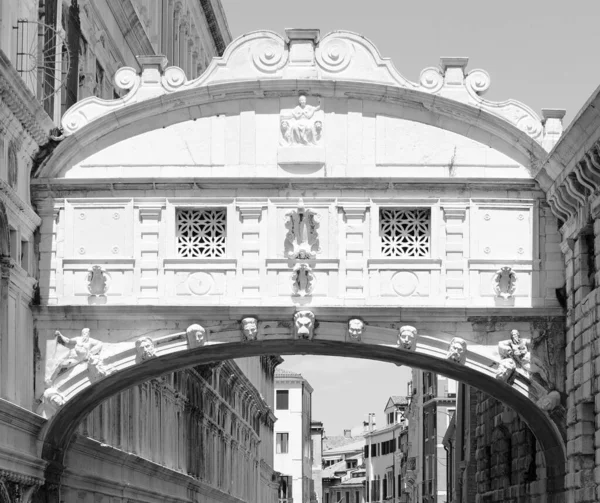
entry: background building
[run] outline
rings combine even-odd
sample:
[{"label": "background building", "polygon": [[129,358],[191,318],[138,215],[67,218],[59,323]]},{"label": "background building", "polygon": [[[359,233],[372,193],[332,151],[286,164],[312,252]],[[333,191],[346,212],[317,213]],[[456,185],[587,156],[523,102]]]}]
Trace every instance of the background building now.
[{"label": "background building", "polygon": [[316,502],[321,503],[323,500],[322,479],[323,459],[323,444],[324,430],[323,423],[319,421],[311,421],[311,448],[312,468],[313,492],[311,496],[311,502]]},{"label": "background building", "polygon": [[275,427],[275,470],[280,473],[280,480],[279,499],[280,503],[309,503],[313,497],[314,487],[312,478],[313,468],[312,454],[313,450],[313,439],[311,426],[312,420],[312,387],[300,374],[283,369],[277,369],[275,375],[275,413],[277,420]]},{"label": "background building", "polygon": [[408,400],[398,396],[393,396],[388,399],[385,410],[387,424],[382,428],[371,432],[365,435],[364,452],[366,471],[367,502],[381,502],[390,500],[394,502],[399,501],[400,491],[402,484],[402,459],[400,447],[400,435],[407,430],[407,423],[405,415],[408,404]]}]

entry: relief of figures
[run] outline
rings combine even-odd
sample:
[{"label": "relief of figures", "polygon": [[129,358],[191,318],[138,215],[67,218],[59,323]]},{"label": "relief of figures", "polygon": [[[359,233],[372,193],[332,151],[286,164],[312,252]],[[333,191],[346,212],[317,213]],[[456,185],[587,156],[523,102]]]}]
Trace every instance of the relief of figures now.
[{"label": "relief of figures", "polygon": [[85,328],[81,330],[81,335],[71,338],[64,337],[58,330],[54,333],[58,344],[69,348],[69,352],[58,362],[56,367],[50,376],[46,380],[46,385],[50,386],[60,373],[74,367],[80,363],[86,362],[94,355],[99,355],[102,349],[102,342],[90,337],[90,328]]},{"label": "relief of figures", "polygon": [[320,105],[314,106],[307,104],[307,99],[305,95],[299,95],[298,104],[294,109],[282,110],[280,117],[281,140],[280,141],[281,146],[316,146],[320,144],[323,126],[322,115]]}]

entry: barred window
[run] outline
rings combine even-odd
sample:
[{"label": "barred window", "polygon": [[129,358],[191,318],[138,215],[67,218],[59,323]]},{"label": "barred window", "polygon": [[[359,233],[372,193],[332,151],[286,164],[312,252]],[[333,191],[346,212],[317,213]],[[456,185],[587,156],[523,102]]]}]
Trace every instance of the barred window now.
[{"label": "barred window", "polygon": [[226,209],[178,209],[176,215],[176,228],[177,252],[179,257],[198,258],[206,258],[225,257],[226,247]]},{"label": "barred window", "polygon": [[386,257],[429,257],[430,249],[430,209],[380,209],[380,231],[382,255]]}]

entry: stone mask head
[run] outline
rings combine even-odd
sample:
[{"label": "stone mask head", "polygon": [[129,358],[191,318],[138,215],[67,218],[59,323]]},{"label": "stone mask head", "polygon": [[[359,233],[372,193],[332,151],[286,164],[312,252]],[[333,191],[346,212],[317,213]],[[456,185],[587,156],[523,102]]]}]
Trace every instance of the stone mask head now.
[{"label": "stone mask head", "polygon": [[399,331],[398,338],[398,346],[402,349],[412,351],[416,350],[416,346],[417,328],[410,326],[402,326]]},{"label": "stone mask head", "polygon": [[242,333],[245,340],[253,341],[257,339],[258,329],[257,323],[257,319],[252,317],[249,317],[242,319]]},{"label": "stone mask head", "polygon": [[186,331],[186,335],[190,348],[193,348],[204,345],[206,342],[206,331],[201,325],[197,324],[193,324],[188,327]]},{"label": "stone mask head", "polygon": [[451,340],[447,356],[447,359],[463,365],[465,364],[467,355],[467,344],[465,340],[458,337],[456,337]]},{"label": "stone mask head", "polygon": [[501,380],[505,382],[508,382],[512,376],[516,368],[515,362],[510,358],[505,358],[499,362],[498,370],[497,368],[496,373],[496,378]]},{"label": "stone mask head", "polygon": [[360,341],[362,335],[364,331],[364,322],[358,318],[349,320],[348,325],[348,332],[351,339],[358,341]]},{"label": "stone mask head", "polygon": [[296,338],[301,338],[308,339],[312,340],[313,336],[315,316],[311,311],[298,311],[294,316],[294,324],[295,334]]},{"label": "stone mask head", "polygon": [[154,344],[152,340],[148,337],[142,337],[137,340],[135,344],[137,355],[136,359],[138,363],[155,357],[156,356]]}]

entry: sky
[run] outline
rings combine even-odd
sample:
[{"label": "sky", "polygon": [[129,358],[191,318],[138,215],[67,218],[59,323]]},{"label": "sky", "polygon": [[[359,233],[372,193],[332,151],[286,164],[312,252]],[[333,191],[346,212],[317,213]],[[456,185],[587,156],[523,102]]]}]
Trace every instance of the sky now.
[{"label": "sky", "polygon": [[[322,35],[334,30],[354,31],[370,39],[384,57],[389,57],[404,77],[416,82],[423,68],[438,65],[440,56],[469,56],[468,70],[483,69],[491,75],[491,86],[484,98],[501,102],[510,98],[523,102],[541,116],[541,108],[566,108],[565,126],[573,119],[600,83],[598,52],[600,45],[600,0],[420,0],[305,0],[298,2],[267,0],[221,0],[234,38],[250,31],[267,29],[284,35],[284,28],[319,28]],[[327,435],[336,435],[361,423],[369,412],[376,412],[379,425],[383,424],[383,409],[389,395],[406,395],[406,383],[410,378],[410,370],[390,364],[353,359],[307,356],[286,357],[282,367],[302,373],[313,387],[313,418],[323,421]]]}]

